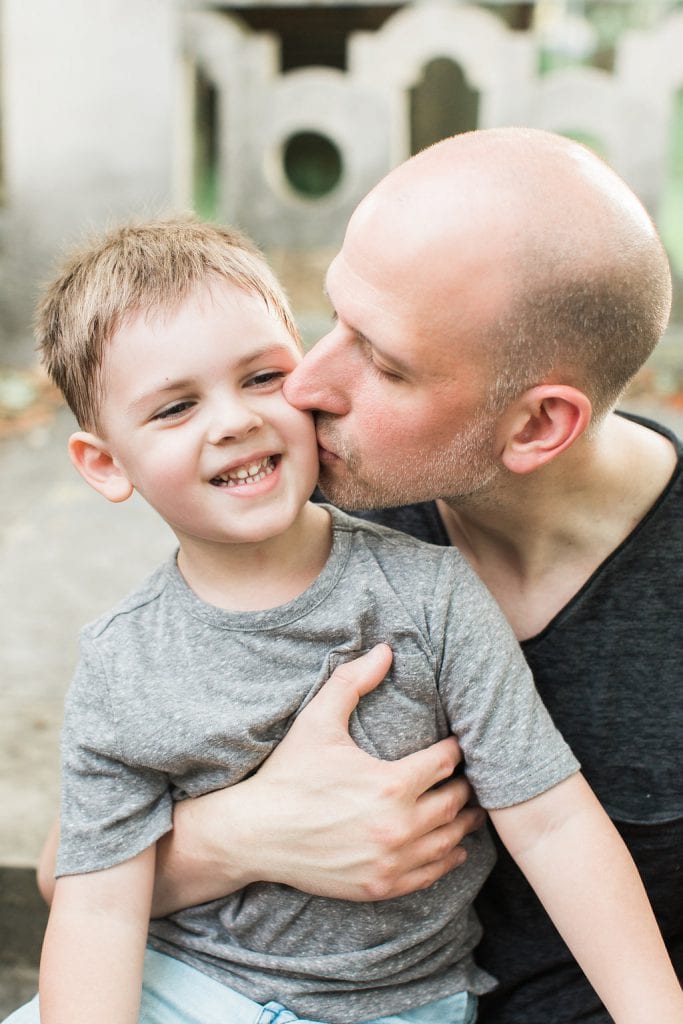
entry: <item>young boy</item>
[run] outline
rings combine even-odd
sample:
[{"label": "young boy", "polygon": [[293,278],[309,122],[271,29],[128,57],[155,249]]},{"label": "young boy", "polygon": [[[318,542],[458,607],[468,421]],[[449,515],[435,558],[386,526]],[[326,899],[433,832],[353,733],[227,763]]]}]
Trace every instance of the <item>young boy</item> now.
[{"label": "young boy", "polygon": [[[259,254],[242,237],[221,228],[179,219],[122,229],[73,257],[41,303],[38,329],[48,371],[64,392],[81,426],[69,441],[70,457],[87,482],[114,503],[138,490],[170,525],[178,538],[179,551],[131,596],[83,631],[81,659],[68,699],[64,727],[62,825],[56,889],[41,963],[40,1010],[42,1024],[173,1022],[423,1022],[461,1024],[475,1020],[476,996],[495,985],[471,956],[481,933],[470,907],[494,859],[486,830],[469,837],[467,863],[425,891],[382,903],[344,903],[264,882],[149,924],[155,841],[172,827],[172,803],[242,781],[263,762],[336,665],[389,640],[394,665],[383,685],[362,700],[352,720],[352,735],[367,752],[382,758],[399,758],[453,732],[458,735],[478,797],[617,1022],[683,1021],[683,1000],[633,864],[539,700],[516,642],[490,597],[455,549],[431,547],[308,501],[319,471],[312,419],[286,403],[281,384],[300,358],[300,342],[285,299]],[[11,1019],[34,1020],[35,1002]]]}]

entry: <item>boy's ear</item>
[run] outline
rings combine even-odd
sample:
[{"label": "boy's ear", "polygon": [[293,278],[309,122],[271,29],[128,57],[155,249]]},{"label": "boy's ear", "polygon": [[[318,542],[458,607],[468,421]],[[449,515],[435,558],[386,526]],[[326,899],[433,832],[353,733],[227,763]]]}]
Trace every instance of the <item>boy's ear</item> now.
[{"label": "boy's ear", "polygon": [[592,407],[589,399],[583,392],[571,386],[544,384],[528,390],[511,406],[506,417],[504,444],[501,458],[504,465],[511,473],[526,474],[551,461],[577,441],[587,428],[591,419]]},{"label": "boy's ear", "polygon": [[80,431],[72,434],[67,445],[72,463],[87,483],[111,502],[121,502],[129,498],[133,492],[134,487],[109,450],[105,441],[91,433]]}]

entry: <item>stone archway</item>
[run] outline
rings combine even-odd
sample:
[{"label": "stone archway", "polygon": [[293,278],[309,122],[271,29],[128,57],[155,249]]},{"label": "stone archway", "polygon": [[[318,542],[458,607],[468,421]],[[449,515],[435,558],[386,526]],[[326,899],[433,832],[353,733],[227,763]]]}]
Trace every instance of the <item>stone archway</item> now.
[{"label": "stone archway", "polygon": [[479,92],[471,87],[460,65],[448,57],[437,57],[430,60],[424,67],[421,79],[409,90],[410,142],[411,155],[446,137],[475,129],[478,123],[479,109]]}]

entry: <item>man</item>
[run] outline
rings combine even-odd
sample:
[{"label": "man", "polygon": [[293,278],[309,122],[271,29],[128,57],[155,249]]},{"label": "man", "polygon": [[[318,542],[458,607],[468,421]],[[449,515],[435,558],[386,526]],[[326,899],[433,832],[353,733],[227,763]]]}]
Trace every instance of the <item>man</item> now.
[{"label": "man", "polygon": [[[585,148],[546,133],[505,129],[471,133],[440,143],[399,167],[375,188],[355,212],[326,282],[337,323],[286,383],[289,401],[316,412],[323,491],[329,500],[352,509],[376,509],[372,517],[436,543],[457,545],[493,593],[516,631],[547,706],[583,765],[584,772],[627,840],[642,873],[677,970],[683,972],[683,794],[681,788],[679,679],[683,655],[681,456],[663,431],[614,414],[614,405],[663,333],[672,295],[666,257],[646,212],[623,183]],[[259,878],[327,895],[376,900],[427,885],[462,860],[461,839],[479,820],[462,778],[430,789],[450,774],[458,753],[449,740],[404,762],[382,764],[356,750],[343,727],[358,698],[382,677],[387,659],[381,647],[334,680],[297,720],[287,738],[261,770],[241,786],[179,806],[174,834],[160,846],[157,909],[205,901]],[[510,859],[502,854],[478,904],[486,933],[477,960],[501,980],[498,992],[482,1002],[480,1021],[510,1024],[609,1020]]]}]

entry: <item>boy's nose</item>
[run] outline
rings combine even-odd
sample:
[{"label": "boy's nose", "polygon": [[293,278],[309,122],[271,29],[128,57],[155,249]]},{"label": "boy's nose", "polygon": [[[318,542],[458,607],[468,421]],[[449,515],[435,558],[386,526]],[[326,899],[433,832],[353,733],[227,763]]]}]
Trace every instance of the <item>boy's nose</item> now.
[{"label": "boy's nose", "polygon": [[215,410],[207,435],[210,444],[219,444],[228,440],[241,439],[263,425],[263,420],[257,412],[246,405],[226,403],[219,408]]}]

